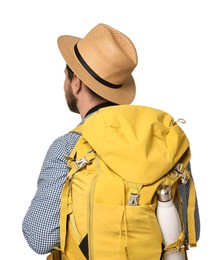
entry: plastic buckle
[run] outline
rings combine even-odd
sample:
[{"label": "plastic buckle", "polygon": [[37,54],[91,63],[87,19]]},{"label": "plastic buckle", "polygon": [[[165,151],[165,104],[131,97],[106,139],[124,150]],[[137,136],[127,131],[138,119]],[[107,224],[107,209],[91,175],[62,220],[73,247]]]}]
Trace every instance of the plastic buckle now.
[{"label": "plastic buckle", "polygon": [[175,170],[179,173],[183,173],[184,171],[184,165],[181,163],[177,163],[173,169]]},{"label": "plastic buckle", "polygon": [[181,178],[182,184],[186,184],[188,181],[187,174],[186,174],[184,165],[182,163],[178,163],[174,166],[173,170],[174,172],[178,177],[178,174],[181,174]]},{"label": "plastic buckle", "polygon": [[75,161],[75,162],[78,167],[78,169],[80,169],[85,166],[85,165],[89,163],[89,161],[87,161],[85,157],[83,157],[80,159]]},{"label": "plastic buckle", "polygon": [[129,199],[128,205],[133,206],[137,206],[138,204],[138,202],[140,194],[136,194],[130,193],[130,201]]},{"label": "plastic buckle", "polygon": [[[79,160],[75,160],[75,164],[76,164],[78,168],[77,171],[79,170],[88,164],[90,164],[93,158],[89,156],[93,151],[94,153],[94,150],[92,149],[88,151],[87,154],[80,159]],[[87,159],[88,157],[88,161]]]},{"label": "plastic buckle", "polygon": [[186,184],[188,181],[187,175],[186,175],[185,171],[184,171],[181,177],[182,184]]}]

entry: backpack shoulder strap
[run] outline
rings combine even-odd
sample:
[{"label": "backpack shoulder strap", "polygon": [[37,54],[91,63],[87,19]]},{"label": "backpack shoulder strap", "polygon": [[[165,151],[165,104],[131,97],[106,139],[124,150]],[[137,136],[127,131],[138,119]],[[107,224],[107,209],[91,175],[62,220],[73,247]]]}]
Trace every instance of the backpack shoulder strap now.
[{"label": "backpack shoulder strap", "polygon": [[[83,136],[82,133],[82,128],[83,124],[80,124],[71,131],[71,132],[75,132],[79,134],[80,134],[79,140],[77,142],[73,148],[69,156],[66,156],[67,160],[68,158],[67,164],[70,169],[71,169],[67,177],[75,173],[87,164],[91,162],[95,157],[95,152],[87,142]],[[81,144],[83,144],[83,149],[78,149],[81,148]],[[75,159],[78,158],[80,159]]]},{"label": "backpack shoulder strap", "polygon": [[[67,160],[67,164],[70,169],[66,177],[66,181],[63,188],[62,193],[61,199],[60,220],[60,241],[61,251],[63,252],[65,251],[66,241],[67,216],[69,215],[70,216],[72,211],[71,204],[72,203],[71,199],[71,195],[70,191],[71,183],[72,176],[79,170],[87,164],[91,162],[95,157],[95,154],[93,149],[87,144],[85,140],[81,134],[82,132],[82,128],[83,124],[80,124],[71,131],[80,134],[79,140],[77,142],[73,148],[69,156],[66,156]],[[74,242],[74,250],[76,258],[76,259],[80,260],[84,260],[85,259],[78,246],[76,241],[72,241]],[[78,152],[79,154],[79,159],[76,159],[77,155]],[[83,149],[79,149],[82,147],[83,144]]]},{"label": "backpack shoulder strap", "polygon": [[72,128],[71,132],[76,132],[80,134],[82,133],[82,129],[83,123],[82,123],[78,125],[73,129]]},{"label": "backpack shoulder strap", "polygon": [[190,189],[188,203],[188,213],[187,211],[188,219],[188,229],[189,243],[191,247],[196,247],[197,238],[196,237],[195,224],[195,220],[196,196],[195,187],[194,182],[192,178],[190,178]]}]

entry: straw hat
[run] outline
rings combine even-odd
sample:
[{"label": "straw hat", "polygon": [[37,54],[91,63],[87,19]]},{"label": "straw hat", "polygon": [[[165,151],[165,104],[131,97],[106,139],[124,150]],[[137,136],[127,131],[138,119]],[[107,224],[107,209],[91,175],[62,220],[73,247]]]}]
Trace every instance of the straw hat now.
[{"label": "straw hat", "polygon": [[130,104],[133,100],[135,96],[135,83],[131,74],[138,62],[136,49],[130,39],[122,33],[111,27],[105,24],[100,23],[93,28],[83,39],[77,37],[66,35],[60,36],[58,39],[58,46],[61,53],[67,64],[78,77],[93,91],[105,99],[118,104]]}]

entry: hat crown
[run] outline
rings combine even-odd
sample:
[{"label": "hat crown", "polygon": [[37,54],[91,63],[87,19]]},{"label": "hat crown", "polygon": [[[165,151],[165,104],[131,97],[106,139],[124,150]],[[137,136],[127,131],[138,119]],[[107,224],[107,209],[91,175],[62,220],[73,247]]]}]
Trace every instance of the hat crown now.
[{"label": "hat crown", "polygon": [[125,81],[131,74],[138,62],[136,49],[131,41],[127,36],[113,28],[107,25],[103,24],[98,24],[82,39],[77,43],[77,47],[80,54],[83,59],[92,71],[93,71],[102,79],[113,84],[122,85]]},{"label": "hat crown", "polygon": [[130,104],[133,100],[135,96],[136,90],[135,82],[132,73],[138,62],[136,50],[131,40],[125,35],[119,31],[107,25],[100,23],[93,28],[84,38],[81,38],[69,35],[63,35],[58,38],[58,45],[61,53],[66,62],[78,78],[82,80],[84,84],[101,97],[116,104]]}]

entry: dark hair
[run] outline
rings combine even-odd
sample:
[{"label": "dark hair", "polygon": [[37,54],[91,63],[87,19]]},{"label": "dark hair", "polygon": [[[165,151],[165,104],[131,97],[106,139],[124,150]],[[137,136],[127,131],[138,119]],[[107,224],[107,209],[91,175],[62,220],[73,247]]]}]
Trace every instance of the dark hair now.
[{"label": "dark hair", "polygon": [[104,100],[104,98],[99,95],[92,90],[88,87],[87,88],[88,92],[90,95],[90,96],[99,100]]},{"label": "dark hair", "polygon": [[[88,93],[93,97],[100,100],[101,100],[105,99],[103,98],[96,93],[87,86]],[[66,64],[66,68],[68,77],[71,82],[73,79],[74,73],[70,67],[69,68],[68,64]]]},{"label": "dark hair", "polygon": [[74,74],[74,73],[70,67],[66,64],[66,68],[69,80],[72,81]]}]

